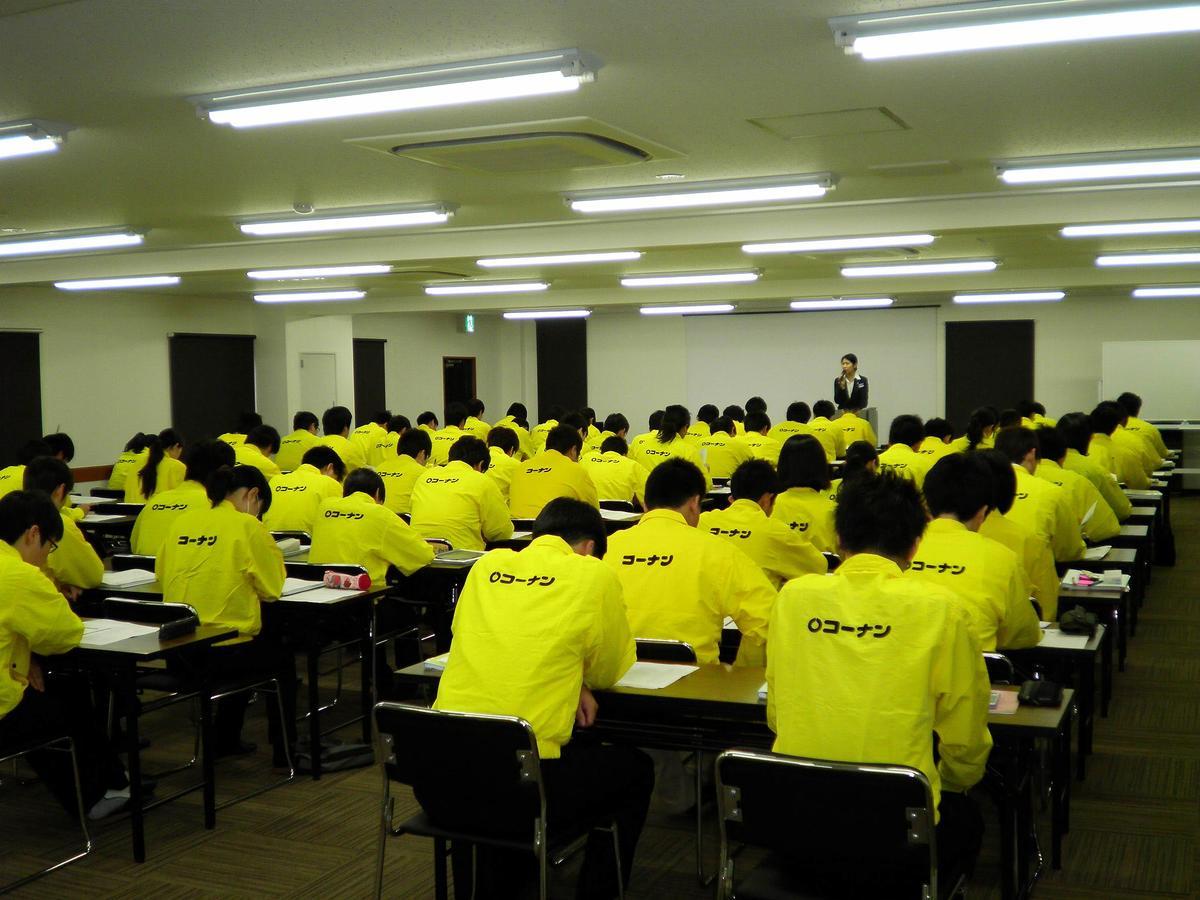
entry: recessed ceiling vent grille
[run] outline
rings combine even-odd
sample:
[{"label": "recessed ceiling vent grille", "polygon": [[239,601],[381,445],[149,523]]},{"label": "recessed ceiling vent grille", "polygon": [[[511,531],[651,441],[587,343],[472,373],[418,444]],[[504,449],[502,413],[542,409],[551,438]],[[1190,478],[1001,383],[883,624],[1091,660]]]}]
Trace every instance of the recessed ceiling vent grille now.
[{"label": "recessed ceiling vent grille", "polygon": [[647,161],[654,157],[648,152],[617,139],[589,133],[565,131],[539,131],[416,143],[400,144],[391,148],[392,154],[443,168],[501,174],[625,165]]}]

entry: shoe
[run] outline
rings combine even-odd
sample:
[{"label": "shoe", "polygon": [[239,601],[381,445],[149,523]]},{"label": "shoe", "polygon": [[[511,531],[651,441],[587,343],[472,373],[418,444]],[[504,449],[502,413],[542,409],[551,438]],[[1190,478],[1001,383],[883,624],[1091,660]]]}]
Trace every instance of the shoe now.
[{"label": "shoe", "polygon": [[218,744],[214,747],[214,757],[219,758],[233,756],[243,756],[255,753],[257,750],[257,745],[252,742],[239,740],[231,742],[226,742]]},{"label": "shoe", "polygon": [[130,791],[127,787],[122,789],[111,789],[106,791],[104,797],[97,801],[88,812],[88,819],[95,821],[102,820],[122,811],[128,806],[130,799]]}]

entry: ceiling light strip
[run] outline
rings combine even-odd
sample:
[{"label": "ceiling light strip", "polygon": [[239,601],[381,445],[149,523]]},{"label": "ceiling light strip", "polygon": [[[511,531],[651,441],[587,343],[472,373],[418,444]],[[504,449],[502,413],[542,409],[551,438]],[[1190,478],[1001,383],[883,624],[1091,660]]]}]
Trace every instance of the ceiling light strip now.
[{"label": "ceiling light strip", "polygon": [[875,298],[836,298],[805,300],[794,300],[789,304],[791,309],[797,311],[844,310],[878,308],[885,308],[894,304],[894,298],[888,297],[877,297]]},{"label": "ceiling light strip", "polygon": [[1176,285],[1174,286],[1150,287],[1141,287],[1133,290],[1132,295],[1134,299],[1154,299],[1200,297],[1200,285]]},{"label": "ceiling light strip", "polygon": [[301,216],[285,219],[258,219],[242,221],[237,225],[244,234],[259,237],[396,228],[445,223],[452,213],[441,205],[401,210],[344,213],[339,215],[311,216]]},{"label": "ceiling light strip", "polygon": [[705,314],[719,314],[733,312],[737,306],[733,304],[702,304],[700,305],[666,306],[642,306],[639,311],[643,315],[682,315]]},{"label": "ceiling light strip", "polygon": [[592,312],[587,309],[567,309],[565,310],[544,310],[508,311],[503,313],[503,318],[510,320],[562,319],[579,318],[588,318]]},{"label": "ceiling light strip", "polygon": [[424,291],[427,295],[436,296],[502,294],[538,292],[545,291],[550,287],[548,282],[535,281],[535,282],[480,283],[463,282],[457,283],[429,284],[424,286]]},{"label": "ceiling light strip", "polygon": [[643,255],[641,251],[612,251],[606,252],[557,254],[533,256],[486,258],[478,259],[476,264],[485,268],[532,267],[537,266],[582,264],[639,260]]},{"label": "ceiling light strip", "polygon": [[630,188],[619,190],[578,192],[566,195],[567,204],[574,212],[597,213],[663,210],[741,205],[753,205],[820,198],[833,186],[834,178],[829,172],[806,175],[700,182],[667,190],[659,186]]},{"label": "ceiling light strip", "polygon": [[181,280],[179,276],[173,275],[146,276],[98,279],[90,279],[53,282],[56,288],[69,291],[107,290],[161,286],[171,286],[178,285]]},{"label": "ceiling light strip", "polygon": [[748,254],[794,253],[827,252],[832,251],[899,247],[924,246],[933,243],[935,236],[930,234],[904,234],[863,237],[836,238],[764,243],[752,243],[743,245],[741,249]]},{"label": "ceiling light strip", "polygon": [[96,250],[122,248],[140,245],[145,237],[141,234],[125,230],[116,232],[98,232],[82,234],[45,234],[27,237],[17,240],[0,241],[0,257],[5,257],[59,253],[84,252]]},{"label": "ceiling light strip", "polygon": [[1007,292],[955,294],[952,299],[955,304],[965,305],[974,304],[1014,303],[1043,302],[1057,302],[1065,298],[1065,292],[1059,290],[1047,291]]},{"label": "ceiling light strip", "polygon": [[1088,225],[1073,225],[1063,227],[1060,231],[1061,236],[1068,238],[1145,235],[1150,234],[1171,234],[1200,232],[1200,218],[1191,220],[1131,222]]},{"label": "ceiling light strip", "polygon": [[345,290],[339,291],[278,292],[254,294],[254,300],[259,303],[269,304],[276,303],[311,302],[332,301],[348,301],[359,300],[365,298],[365,292],[360,290]]},{"label": "ceiling light strip", "polygon": [[300,279],[344,277],[391,273],[393,266],[383,264],[365,264],[361,265],[333,266],[267,270],[253,270],[246,273],[247,277],[254,280],[296,280]]},{"label": "ceiling light strip", "polygon": [[694,286],[718,284],[750,283],[759,280],[760,274],[755,271],[743,271],[741,272],[704,273],[670,275],[633,276],[620,278],[622,287],[633,288],[688,286]]},{"label": "ceiling light strip", "polygon": [[1200,251],[1187,251],[1185,252],[1167,252],[1101,255],[1096,258],[1095,263],[1098,267],[1143,266],[1164,265],[1191,265],[1200,263]]},{"label": "ceiling light strip", "polygon": [[845,277],[865,277],[910,276],[971,273],[991,272],[997,268],[998,263],[993,260],[963,260],[959,261],[929,262],[855,266],[842,267],[841,274]]}]

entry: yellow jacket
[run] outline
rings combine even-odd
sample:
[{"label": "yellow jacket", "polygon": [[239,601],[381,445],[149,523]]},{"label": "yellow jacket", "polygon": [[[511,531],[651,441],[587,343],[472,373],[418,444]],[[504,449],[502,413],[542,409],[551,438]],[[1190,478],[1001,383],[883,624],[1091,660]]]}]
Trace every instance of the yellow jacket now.
[{"label": "yellow jacket", "polygon": [[878,443],[877,438],[869,422],[853,413],[846,411],[832,424],[840,433],[841,446],[843,454],[850,444],[861,440],[866,441],[874,447]]},{"label": "yellow jacket", "polygon": [[[970,446],[970,442],[968,436],[964,435],[951,441],[950,446],[954,452],[967,452]],[[976,449],[993,449],[995,444],[995,436],[993,434],[984,437],[978,444]]]},{"label": "yellow jacket", "polygon": [[[162,493],[172,490],[184,482],[187,467],[179,460],[165,455],[157,467],[157,480],[154,493],[155,498]],[[129,472],[124,485],[124,503],[144,503],[148,498],[143,494],[140,473],[147,463],[143,459],[142,466]]]},{"label": "yellow jacket", "polygon": [[518,436],[519,448],[513,457],[519,461],[527,459],[533,455],[530,432],[525,428],[517,424],[512,416],[505,416],[495,423],[492,428],[506,428],[512,431]]},{"label": "yellow jacket", "polygon": [[768,461],[777,466],[781,449],[781,443],[772,437],[753,432],[748,432],[736,438],[749,447],[754,458]]},{"label": "yellow jacket", "polygon": [[[935,804],[940,804],[941,790],[962,791],[976,784],[983,776],[992,743],[987,723],[990,689],[984,661],[967,612],[952,592],[902,576],[896,563],[875,555],[859,554],[848,559],[830,576],[806,576],[786,584],[771,618],[771,645],[767,663],[767,721],[777,735],[773,748],[778,753],[843,761],[907,765],[923,771],[932,785]],[[939,761],[935,767],[931,733],[939,736]]]},{"label": "yellow jacket", "polygon": [[698,446],[700,442],[711,435],[711,431],[710,424],[697,420],[691,423],[687,432],[685,438]]},{"label": "yellow jacket", "polygon": [[623,588],[631,631],[635,637],[680,640],[692,645],[701,663],[717,662],[724,619],[731,616],[743,634],[743,642],[760,647],[766,643],[768,621],[777,593],[753,559],[726,541],[688,525],[678,511],[658,509],[646,513],[637,525],[610,535],[605,561],[615,570]]},{"label": "yellow jacket", "polygon": [[285,577],[282,555],[266,527],[255,517],[239,511],[228,501],[223,501],[214,508],[193,510],[176,517],[156,561],[155,572],[163,588],[163,599],[168,602],[186,603],[195,608],[202,623],[235,627],[241,635],[257,635],[261,629],[261,603],[278,599]]},{"label": "yellow jacket", "polygon": [[507,505],[509,498],[509,490],[513,472],[521,465],[516,456],[519,450],[511,457],[502,449],[498,447],[489,447],[490,462],[485,474],[493,480],[499,489],[502,498]]},{"label": "yellow jacket", "polygon": [[811,419],[809,423],[810,432],[821,444],[829,461],[842,457],[845,449],[840,428],[831,420],[824,416]]},{"label": "yellow jacket", "polygon": [[706,490],[711,489],[712,485],[711,476],[700,451],[694,444],[676,435],[669,443],[661,443],[656,438],[643,444],[636,456],[631,452],[629,456],[651,471],[659,464],[671,458],[681,458],[693,462],[704,475]]},{"label": "yellow jacket", "polygon": [[1076,519],[1081,522],[1093,510],[1090,518],[1082,526],[1084,536],[1091,542],[1098,543],[1119,534],[1121,526],[1116,516],[1096,487],[1084,476],[1069,470],[1050,460],[1039,460],[1036,476],[1059,486],[1066,492]]},{"label": "yellow jacket", "polygon": [[776,496],[772,517],[782,522],[810,542],[818,551],[834,553],[838,551],[837,539],[834,527],[834,518],[836,507],[836,496],[811,489],[812,488],[789,488]]},{"label": "yellow jacket", "polygon": [[946,455],[957,452],[952,444],[947,443],[936,437],[925,437],[916,452],[925,463],[926,473],[940,459]]},{"label": "yellow jacket", "polygon": [[615,436],[613,432],[605,430],[598,430],[593,426],[589,426],[588,436],[584,438],[583,453],[599,453],[601,445],[609,438]]},{"label": "yellow jacket", "polygon": [[612,686],[632,665],[637,655],[625,614],[620,582],[599,559],[577,555],[561,538],[545,534],[520,552],[504,549],[489,552],[472,567],[454,614],[451,650],[434,705],[436,709],[518,716],[532,724],[542,759],[559,758],[562,746],[570,740],[582,684],[598,690]]},{"label": "yellow jacket", "polygon": [[513,535],[513,525],[507,506],[495,481],[462,461],[456,460],[439,469],[433,469],[417,479],[412,495],[411,526],[424,538],[445,538],[457,549],[483,550],[487,542],[507,539]]},{"label": "yellow jacket", "polygon": [[1119,486],[1114,475],[1097,463],[1093,457],[1083,455],[1072,449],[1068,449],[1063,467],[1084,477],[1097,489],[1119,521],[1128,518],[1132,511],[1132,503]]},{"label": "yellow jacket", "polygon": [[797,435],[810,435],[813,433],[809,424],[785,420],[775,425],[769,432],[769,437],[777,441],[781,447],[791,437]]},{"label": "yellow jacket", "polygon": [[332,448],[342,461],[345,467],[345,474],[348,475],[353,471],[366,465],[366,461],[361,452],[347,438],[340,435],[328,435],[321,439],[321,444]]},{"label": "yellow jacket", "polygon": [[[127,477],[131,474],[135,477],[144,466],[149,454],[149,450],[143,450],[137,453],[129,452],[122,452],[114,463],[107,486],[110,490],[123,490]],[[0,495],[7,492],[4,488],[2,479],[0,481]],[[3,471],[0,471],[0,479],[3,478]]]},{"label": "yellow jacket", "polygon": [[1017,492],[1013,506],[1007,515],[1015,521],[1024,524],[1049,542],[1056,562],[1081,560],[1085,549],[1079,520],[1075,516],[1070,500],[1063,489],[1031,474],[1024,467],[1014,464],[1017,480]]},{"label": "yellow jacket", "polygon": [[60,510],[64,532],[56,550],[48,555],[47,567],[53,576],[59,583],[85,589],[92,589],[100,586],[104,571],[103,563],[92,546],[88,542],[73,519],[67,514],[66,510]]},{"label": "yellow jacket", "polygon": [[234,446],[236,464],[252,466],[260,471],[268,481],[282,473],[280,467],[263,453],[257,446],[245,443]]},{"label": "yellow jacket", "polygon": [[430,465],[435,466],[445,465],[448,461],[449,451],[456,441],[465,436],[469,436],[468,432],[456,426],[448,425],[431,435],[432,449],[430,455]]},{"label": "yellow jacket", "polygon": [[172,490],[157,495],[142,508],[135,521],[131,537],[131,551],[136,555],[158,556],[174,520],[183,513],[194,510],[212,508],[204,486],[196,481],[187,480]]},{"label": "yellow jacket", "polygon": [[366,465],[376,466],[379,461],[375,444],[388,433],[386,427],[374,422],[368,422],[354,429],[350,434],[348,439],[355,447],[364,460]]},{"label": "yellow jacket", "polygon": [[632,460],[613,451],[608,451],[603,453],[593,453],[581,458],[581,464],[592,480],[600,499],[630,501],[636,499],[640,502],[644,502],[645,483],[649,474],[645,468]]},{"label": "yellow jacket", "polygon": [[723,432],[717,432],[702,439],[698,445],[701,457],[705,460],[710,477],[729,479],[738,466],[754,457],[752,450],[743,440],[731,436]]},{"label": "yellow jacket", "polygon": [[1112,455],[1112,443],[1111,436],[1094,433],[1089,443],[1087,455],[1095,460],[1100,467],[1119,477]]},{"label": "yellow jacket", "polygon": [[0,498],[13,491],[23,490],[23,486],[25,469],[25,465],[14,465],[0,469]]},{"label": "yellow jacket", "polygon": [[1147,476],[1159,469],[1162,463],[1162,458],[1153,448],[1147,438],[1119,425],[1112,435],[1114,457],[1122,453],[1128,454],[1134,462],[1129,465],[1138,465]]},{"label": "yellow jacket", "polygon": [[956,594],[969,614],[975,637],[984,653],[999,649],[1018,649],[1038,644],[1041,637],[1039,620],[1030,601],[1031,584],[1016,554],[999,542],[968,530],[962,522],[948,518],[936,518],[928,524],[906,576],[938,584]]},{"label": "yellow jacket", "polygon": [[245,441],[246,435],[242,433],[226,433],[219,436],[218,440],[234,446]]},{"label": "yellow jacket", "polygon": [[879,455],[879,465],[881,469],[889,469],[897,474],[912,480],[918,489],[922,489],[925,478],[932,463],[915,451],[909,445],[901,444],[893,444]]},{"label": "yellow jacket", "polygon": [[1001,544],[1017,555],[1032,590],[1032,595],[1041,608],[1044,620],[1056,622],[1058,597],[1060,582],[1049,543],[1026,526],[1011,519],[995,510],[991,510],[981,526],[979,534]]},{"label": "yellow jacket", "polygon": [[1130,415],[1124,428],[1148,441],[1151,446],[1160,458],[1166,458],[1169,454],[1169,450],[1165,444],[1157,427],[1146,421]]},{"label": "yellow jacket", "polygon": [[650,431],[636,435],[628,440],[628,457],[640,462],[640,456],[642,448],[646,445],[652,442],[657,443],[657,431]]},{"label": "yellow jacket", "polygon": [[293,471],[299,468],[304,454],[313,447],[321,444],[321,438],[306,429],[299,429],[281,438],[280,447],[274,461],[281,471]]},{"label": "yellow jacket", "polygon": [[342,493],[341,485],[335,479],[323,474],[311,464],[301,464],[297,469],[287,474],[276,475],[270,481],[272,496],[271,507],[262,519],[270,531],[302,531],[311,534],[321,503],[326,499],[340,497]]},{"label": "yellow jacket", "polygon": [[510,482],[509,497],[510,514],[514,518],[535,518],[550,500],[563,496],[575,498],[598,508],[599,500],[595,485],[588,474],[581,465],[555,450],[544,450],[514,471]]},{"label": "yellow jacket", "polygon": [[322,503],[313,529],[309,563],[341,563],[362,565],[367,571],[373,586],[384,586],[389,565],[408,575],[427,565],[434,558],[434,549],[399,517],[364,493],[356,492],[347,497],[332,498]]},{"label": "yellow jacket", "polygon": [[552,429],[558,425],[558,420],[550,419],[545,422],[539,424],[533,427],[530,431],[530,458],[540,453],[544,450],[548,434]]},{"label": "yellow jacket", "polygon": [[381,477],[385,486],[384,506],[396,514],[411,513],[411,499],[413,488],[418,478],[425,474],[427,467],[406,454],[400,454],[389,459],[377,468],[377,472]]},{"label": "yellow jacket", "polygon": [[373,465],[377,468],[385,462],[389,461],[397,455],[397,449],[400,437],[399,432],[387,431],[378,437],[372,447]]},{"label": "yellow jacket", "polygon": [[486,443],[487,437],[492,427],[480,419],[474,416],[468,416],[462,427],[462,432],[478,438]]},{"label": "yellow jacket", "polygon": [[64,653],[78,645],[83,635],[83,624],[43,572],[23,560],[17,550],[6,542],[0,541],[0,615],[0,721],[20,703],[27,685],[31,652],[48,655]]},{"label": "yellow jacket", "polygon": [[727,540],[757,563],[776,591],[787,581],[805,574],[824,574],[828,568],[828,561],[810,542],[778,520],[768,517],[758,503],[749,499],[734,500],[725,510],[711,510],[700,515],[699,529]]},{"label": "yellow jacket", "polygon": [[1141,458],[1137,453],[1131,452],[1129,447],[1118,443],[1113,436],[1094,434],[1090,443],[1088,455],[1096,457],[1096,462],[1115,475],[1118,481],[1124,483],[1128,488],[1140,490],[1150,489],[1150,480],[1143,467]]}]

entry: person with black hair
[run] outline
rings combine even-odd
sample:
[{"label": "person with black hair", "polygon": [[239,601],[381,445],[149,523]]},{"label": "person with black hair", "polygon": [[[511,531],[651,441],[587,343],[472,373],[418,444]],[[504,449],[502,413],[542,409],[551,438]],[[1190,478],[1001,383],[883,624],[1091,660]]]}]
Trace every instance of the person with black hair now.
[{"label": "person with black hair", "polygon": [[1008,515],[1013,519],[1024,524],[1049,542],[1055,561],[1062,562],[1082,559],[1086,548],[1082,538],[1081,523],[1075,514],[1068,497],[1061,487],[1035,477],[1038,458],[1038,437],[1029,429],[1018,427],[996,432],[996,448],[1012,462],[1017,481],[1017,494],[1013,507]]},{"label": "person with black hair", "polygon": [[428,431],[420,427],[405,432],[398,442],[395,456],[381,463],[376,470],[386,486],[384,506],[395,514],[409,514],[411,510],[411,494],[417,479],[426,474],[432,442]]},{"label": "person with black hair", "polygon": [[156,436],[148,436],[146,443],[148,453],[140,470],[132,477],[125,479],[124,501],[128,503],[143,503],[159,494],[177,488],[186,478],[186,466],[179,460],[183,450],[182,436],[172,428],[165,428]]},{"label": "person with black hair", "polygon": [[1114,475],[1098,463],[1095,458],[1087,455],[1093,432],[1090,416],[1081,412],[1072,412],[1060,418],[1055,428],[1067,444],[1067,454],[1063,462],[1063,468],[1085,477],[1100,493],[1119,521],[1127,519],[1132,514],[1132,502],[1120,488]]},{"label": "person with black hair", "polygon": [[493,427],[503,427],[511,429],[518,436],[519,448],[514,457],[518,462],[530,458],[533,454],[529,426],[527,409],[524,404],[514,401],[509,407],[505,416],[496,422]]},{"label": "person with black hair", "polygon": [[280,449],[281,439],[277,430],[271,425],[259,425],[249,431],[244,441],[234,447],[237,465],[250,465],[262,472],[268,480],[281,474],[281,469],[272,458]]},{"label": "person with black hair", "polygon": [[307,411],[298,411],[292,418],[293,431],[281,439],[279,449],[275,456],[275,462],[282,472],[289,472],[298,468],[305,453],[312,447],[320,444],[319,429],[320,422],[314,413]]},{"label": "person with black hair", "polygon": [[604,442],[612,437],[620,437],[624,442],[628,440],[629,423],[627,418],[622,413],[611,413],[604,420],[602,429],[593,437],[585,438],[584,447],[585,454],[593,454],[598,455],[603,452],[601,448]]},{"label": "person with black hair", "polygon": [[747,415],[754,412],[766,413],[768,408],[766,400],[759,396],[753,396],[748,399],[745,404],[745,410]]},{"label": "person with black hair", "polygon": [[734,422],[735,432],[735,436],[741,435],[744,431],[744,421],[746,413],[744,408],[735,404],[731,404],[723,409],[721,415],[730,419]]},{"label": "person with black hair", "polygon": [[322,445],[331,447],[343,462],[348,474],[365,465],[366,461],[359,449],[348,439],[353,419],[351,411],[343,406],[334,406],[324,412],[322,419],[322,427],[324,435],[321,441]]},{"label": "person with black hair", "polygon": [[925,459],[917,452],[925,438],[924,426],[919,416],[904,413],[893,420],[890,427],[888,448],[877,457],[880,469],[889,469],[904,477],[910,478],[920,490],[929,467]]},{"label": "person with black hair", "polygon": [[223,441],[233,446],[243,442],[249,431],[263,423],[261,415],[254,411],[244,411],[238,415],[237,422],[233,431],[218,436],[218,440]]},{"label": "person with black hair", "polygon": [[833,424],[834,429],[840,434],[839,438],[842,449],[857,440],[864,440],[874,445],[878,445],[878,439],[869,421],[860,417],[855,409],[844,409]]},{"label": "person with black hair", "polygon": [[541,453],[546,448],[546,442],[551,431],[560,425],[560,421],[567,413],[566,409],[558,404],[553,404],[545,412],[544,417],[540,423],[530,430],[530,446],[531,452],[530,459],[534,455]]},{"label": "person with black hair", "polygon": [[332,448],[318,444],[308,450],[296,470],[274,476],[269,482],[272,498],[270,510],[263,516],[264,523],[270,531],[299,531],[311,534],[321,504],[325,499],[341,497],[341,480],[344,475],[344,464]]},{"label": "person with black hair", "polygon": [[[149,452],[148,447],[148,435],[138,431],[125,444],[122,452],[114,462],[107,485],[110,490],[124,490],[126,478],[131,475],[135,477],[137,472],[143,467]],[[4,473],[0,470],[0,480]],[[4,493],[2,487],[0,487],[0,494]]]},{"label": "person with black hair", "polygon": [[143,506],[135,521],[130,540],[132,553],[148,556],[157,556],[172,524],[179,515],[192,510],[209,508],[211,504],[207,496],[206,483],[218,469],[236,465],[233,445],[217,440],[209,440],[192,444],[184,454],[185,474],[184,481],[175,488],[158,494]]},{"label": "person with black hair", "polygon": [[865,441],[855,441],[846,448],[841,477],[831,482],[830,493],[835,502],[843,484],[848,481],[860,477],[868,477],[876,475],[880,471],[879,458],[879,453],[874,446]]},{"label": "person with black hair", "polygon": [[640,503],[644,506],[645,484],[649,473],[640,465],[628,457],[628,446],[621,436],[609,436],[601,445],[597,453],[588,454],[581,458],[580,463],[594,483],[600,500],[615,500]]},{"label": "person with black hair", "polygon": [[749,445],[736,437],[736,428],[733,420],[725,416],[720,416],[710,424],[710,434],[699,442],[698,449],[711,477],[728,479],[741,464],[753,458],[753,453]]},{"label": "person with black hair", "polygon": [[487,475],[496,485],[507,508],[512,475],[520,465],[516,457],[520,450],[520,440],[514,428],[496,425],[490,430],[487,437],[487,444],[489,455],[489,463],[485,470]]},{"label": "person with black hair", "polygon": [[65,508],[71,490],[74,486],[73,475],[66,462],[53,457],[42,456],[34,459],[25,467],[23,491],[39,491],[49,496],[62,518],[62,535],[55,550],[48,559],[47,572],[70,599],[76,599],[81,589],[92,589],[100,586],[104,571],[104,564]]},{"label": "person with black hair", "polygon": [[[960,874],[970,875],[980,848],[984,825],[977,804],[966,792],[983,778],[992,743],[987,723],[990,686],[980,646],[973,633],[968,612],[956,595],[937,585],[901,577],[916,552],[926,525],[926,511],[912,482],[883,471],[878,477],[846,482],[837,507],[836,529],[843,562],[830,576],[811,575],[789,581],[781,591],[770,622],[771,643],[767,663],[767,722],[775,733],[774,752],[810,758],[903,765],[919,769],[931,783],[936,809],[938,882],[953,886]],[[822,872],[820,860],[800,864],[857,896],[891,896],[894,885],[871,883],[879,874],[868,865],[854,871]],[[938,738],[935,764],[933,734]]]},{"label": "person with black hair", "polygon": [[702,512],[699,519],[698,528],[728,541],[752,559],[761,569],[776,590],[792,578],[811,573],[824,574],[829,567],[825,556],[799,534],[771,516],[779,485],[777,473],[771,463],[761,458],[742,463],[734,472],[730,483],[731,503],[726,509]]},{"label": "person with black hair", "polygon": [[1032,427],[1032,420],[1028,420],[1031,424],[1027,425],[1025,419],[1018,410],[1010,408],[1001,411],[997,424],[997,430],[1001,430],[1014,427]]},{"label": "person with black hair", "polygon": [[788,405],[784,421],[778,423],[769,431],[769,436],[778,442],[781,446],[789,438],[798,434],[811,434],[812,432],[808,424],[813,415],[808,404],[801,401],[794,401]]},{"label": "person with black hair", "polygon": [[703,404],[699,408],[693,421],[689,427],[688,433],[685,437],[698,445],[705,438],[711,434],[711,424],[721,415],[718,407],[713,404]]},{"label": "person with black hair", "polygon": [[980,448],[989,449],[994,446],[994,439],[998,418],[997,414],[989,407],[979,407],[971,412],[968,421],[965,434],[951,442],[950,446],[957,452],[969,452]]},{"label": "person with black hair", "polygon": [[1126,408],[1116,402],[1106,401],[1103,405],[1114,413],[1119,423],[1111,434],[1111,457],[1119,480],[1126,482],[1129,487],[1137,489],[1132,479],[1145,482],[1144,490],[1149,487],[1150,476],[1161,467],[1165,460],[1153,448],[1148,438],[1130,431],[1125,427],[1129,418]]},{"label": "person with black hair", "polygon": [[819,441],[826,455],[827,461],[831,462],[841,457],[847,444],[843,443],[841,431],[832,420],[836,412],[833,403],[827,400],[819,400],[812,406],[812,418],[808,421],[809,433]]},{"label": "person with black hair", "polygon": [[1124,425],[1125,429],[1136,434],[1146,440],[1160,458],[1167,458],[1170,454],[1158,428],[1143,419],[1139,418],[1142,405],[1142,398],[1133,392],[1124,392],[1118,396],[1116,401],[1125,411],[1128,417]]},{"label": "person with black hair", "polygon": [[469,435],[473,436],[486,443],[487,435],[492,426],[482,419],[487,408],[481,399],[473,398],[466,403],[468,415],[462,426],[462,430]]},{"label": "person with black hair", "polygon": [[1035,472],[1036,476],[1062,488],[1069,499],[1076,518],[1082,523],[1084,538],[1093,543],[1100,543],[1119,534],[1122,527],[1115,514],[1098,490],[1086,477],[1063,468],[1068,449],[1066,442],[1056,428],[1042,427],[1035,430],[1039,443],[1039,458]]},{"label": "person with black hair", "polygon": [[431,411],[425,411],[417,416],[417,427],[422,429],[432,436],[439,429],[439,422],[435,413]]},{"label": "person with black hair", "polygon": [[349,439],[362,456],[367,465],[375,466],[382,460],[375,446],[388,434],[387,427],[392,417],[390,410],[383,409],[373,413],[368,421],[361,424],[350,433]]},{"label": "person with black hair", "polygon": [[451,448],[446,466],[430,470],[416,481],[412,494],[411,527],[426,539],[442,538],[449,541],[454,549],[484,550],[487,543],[511,538],[514,529],[507,505],[496,482],[485,474],[490,462],[490,453],[485,442],[465,433]]},{"label": "person with black hair", "polygon": [[551,429],[545,440],[545,449],[514,471],[510,482],[509,497],[510,514],[514,518],[534,518],[551,499],[562,496],[578,499],[598,508],[596,488],[589,475],[578,462],[582,448],[582,438],[577,430],[565,424]]},{"label": "person with black hair", "polygon": [[773,466],[777,463],[782,445],[768,434],[771,430],[771,421],[766,412],[757,410],[747,413],[744,425],[744,432],[739,438],[751,451],[753,458],[769,461]]},{"label": "person with black hair", "polygon": [[692,646],[700,663],[717,662],[724,619],[732,616],[743,636],[738,658],[753,664],[762,653],[767,639],[767,623],[777,592],[754,561],[730,543],[696,527],[700,517],[700,501],[706,490],[705,476],[696,465],[683,458],[671,458],[650,472],[646,485],[646,512],[637,525],[610,535],[605,561],[613,567],[622,583],[631,630],[636,637],[677,640]]},{"label": "person with black hair", "polygon": [[69,463],[73,460],[75,453],[74,443],[70,436],[62,431],[43,436],[42,440],[51,450],[51,456],[64,462]]},{"label": "person with black hair", "polygon": [[16,464],[0,469],[0,498],[10,492],[22,490],[26,466],[35,458],[53,455],[48,444],[38,438],[26,442],[18,448]]},{"label": "person with black hair", "polygon": [[1030,600],[1031,584],[1015,552],[978,533],[990,510],[994,492],[989,465],[970,454],[951,454],[938,461],[925,478],[924,495],[931,517],[906,576],[940,585],[956,593],[969,613],[975,636],[983,652],[1036,646],[1042,636],[1039,621]]},{"label": "person with black hair", "polygon": [[448,462],[450,449],[458,439],[468,434],[463,427],[468,416],[466,405],[460,402],[452,402],[446,406],[445,424],[442,428],[430,435],[432,443],[432,448],[429,465],[442,466]]},{"label": "person with black hair", "polygon": [[666,407],[655,438],[642,444],[636,454],[631,450],[631,457],[650,471],[668,459],[681,458],[690,461],[704,474],[707,488],[711,489],[711,478],[699,449],[692,443],[685,439],[691,420],[689,411],[683,405],[673,404]]},{"label": "person with black hair", "polygon": [[628,440],[630,458],[637,460],[639,459],[642,447],[656,440],[657,436],[665,411],[661,409],[657,409],[648,416],[648,431],[635,436]]},{"label": "person with black hair", "polygon": [[944,456],[955,451],[951,445],[953,437],[953,428],[945,418],[933,417],[924,422],[925,437],[916,451],[926,463],[927,469]]},{"label": "person with black hair", "polygon": [[834,379],[833,388],[834,402],[839,410],[855,413],[866,408],[869,404],[869,384],[867,379],[858,372],[858,359],[854,353],[846,353],[841,359],[842,374]]},{"label": "person with black hair", "polygon": [[[533,541],[522,551],[494,550],[476,563],[468,576],[454,614],[454,638],[434,705],[436,709],[521,717],[530,723],[537,740],[548,813],[552,821],[572,822],[583,817],[612,816],[618,825],[622,879],[628,883],[654,780],[652,763],[641,750],[574,738],[592,724],[598,706],[590,690],[611,687],[633,665],[637,651],[626,620],[619,580],[598,558],[605,550],[605,527],[597,509],[576,499],[558,498],[548,502],[533,524]],[[528,855],[462,843],[453,857],[456,884],[476,897],[507,898],[520,895],[521,877],[529,874]],[[453,771],[438,785],[414,784],[415,797],[434,820],[471,831],[486,830],[493,813],[464,792],[456,792]],[[578,882],[577,897],[611,897],[616,874],[610,837],[596,831],[590,836]],[[542,585],[530,591],[527,582]]]},{"label": "person with black hair", "polygon": [[823,449],[814,435],[798,435],[788,439],[782,448],[778,466],[781,493],[777,495],[772,513],[773,518],[781,521],[813,544],[819,552],[837,552],[834,528],[834,514],[836,499],[831,492],[831,482],[828,463]]},{"label": "person with black hair", "polygon": [[371,464],[377,469],[383,463],[392,459],[397,453],[397,446],[401,437],[413,427],[411,422],[405,415],[394,415],[387,421],[387,432],[377,439],[372,448],[372,456],[374,460]]}]

